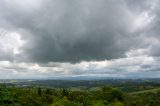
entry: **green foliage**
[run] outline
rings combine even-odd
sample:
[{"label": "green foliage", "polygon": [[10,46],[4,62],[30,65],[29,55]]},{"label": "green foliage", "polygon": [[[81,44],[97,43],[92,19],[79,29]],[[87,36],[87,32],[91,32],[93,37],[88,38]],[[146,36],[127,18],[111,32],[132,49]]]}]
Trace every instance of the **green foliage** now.
[{"label": "green foliage", "polygon": [[153,91],[155,92],[150,92],[152,90],[146,90],[149,92],[134,93],[126,93],[117,88],[104,86],[100,89],[95,90],[91,90],[91,91],[86,89],[73,91],[65,88],[61,89],[45,88],[35,87],[37,88],[22,88],[6,87],[5,85],[1,85],[3,86],[0,86],[0,106],[160,106],[160,92],[159,90]]},{"label": "green foliage", "polygon": [[69,90],[68,90],[64,88],[62,90],[62,96],[68,96],[69,94]]},{"label": "green foliage", "polygon": [[50,106],[80,106],[79,103],[77,103],[73,101],[69,101],[67,97],[63,97],[62,99],[59,99]]},{"label": "green foliage", "polygon": [[93,101],[92,106],[106,106],[103,101],[100,100],[96,101],[97,100]]},{"label": "green foliage", "polygon": [[16,102],[15,99],[12,94],[10,90],[5,87],[7,86],[2,85],[0,88],[0,105],[10,106],[11,105],[15,105],[13,106],[17,105],[19,105],[14,102]]},{"label": "green foliage", "polygon": [[116,101],[118,102],[111,103],[111,106],[125,106],[122,102]]},{"label": "green foliage", "polygon": [[38,88],[38,95],[41,95],[42,93],[41,88]]}]

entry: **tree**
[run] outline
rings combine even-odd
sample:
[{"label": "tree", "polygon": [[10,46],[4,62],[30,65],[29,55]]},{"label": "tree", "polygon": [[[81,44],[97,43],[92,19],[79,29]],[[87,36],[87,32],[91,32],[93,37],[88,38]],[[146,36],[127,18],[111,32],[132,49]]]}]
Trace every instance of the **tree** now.
[{"label": "tree", "polygon": [[38,91],[38,95],[41,96],[42,94],[41,88],[39,86]]}]

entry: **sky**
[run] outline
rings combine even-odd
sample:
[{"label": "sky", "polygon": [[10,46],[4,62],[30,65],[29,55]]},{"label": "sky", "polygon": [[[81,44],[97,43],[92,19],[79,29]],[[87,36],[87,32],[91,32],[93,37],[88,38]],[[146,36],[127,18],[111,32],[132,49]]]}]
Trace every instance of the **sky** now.
[{"label": "sky", "polygon": [[42,78],[82,77],[90,77],[97,78],[95,77],[116,78],[160,78],[160,11],[160,0],[0,0],[0,79],[26,79],[33,78],[37,79]]}]

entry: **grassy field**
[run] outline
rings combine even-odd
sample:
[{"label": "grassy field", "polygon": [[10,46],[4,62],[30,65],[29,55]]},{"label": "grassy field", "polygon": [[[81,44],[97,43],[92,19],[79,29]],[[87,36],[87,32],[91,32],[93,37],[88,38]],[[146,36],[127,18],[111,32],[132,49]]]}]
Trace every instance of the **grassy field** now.
[{"label": "grassy field", "polygon": [[158,91],[160,91],[160,88],[155,88],[153,89],[145,90],[133,92],[129,94],[139,94],[146,93],[150,92],[155,93]]}]

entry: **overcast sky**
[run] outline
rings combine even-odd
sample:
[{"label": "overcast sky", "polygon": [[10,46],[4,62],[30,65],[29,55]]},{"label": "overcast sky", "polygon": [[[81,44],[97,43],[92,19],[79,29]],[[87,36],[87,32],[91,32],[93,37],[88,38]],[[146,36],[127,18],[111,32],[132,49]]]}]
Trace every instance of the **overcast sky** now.
[{"label": "overcast sky", "polygon": [[112,77],[119,78],[155,78],[160,77],[160,10],[160,0],[0,0],[0,78],[44,78],[67,77],[87,76],[92,77],[104,77],[108,78]]}]

